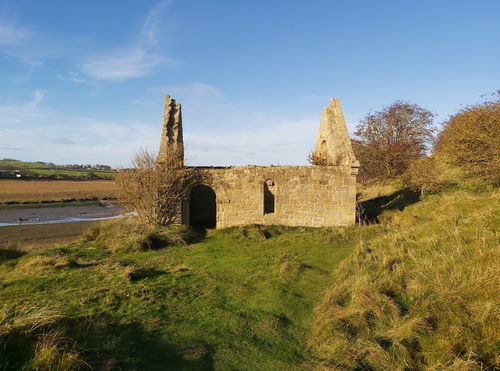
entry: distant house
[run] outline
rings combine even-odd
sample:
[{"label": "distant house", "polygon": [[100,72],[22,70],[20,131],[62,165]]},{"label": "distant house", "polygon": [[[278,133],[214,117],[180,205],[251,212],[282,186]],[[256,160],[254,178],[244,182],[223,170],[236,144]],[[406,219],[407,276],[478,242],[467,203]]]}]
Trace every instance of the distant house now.
[{"label": "distant house", "polygon": [[22,176],[21,171],[19,170],[15,170],[7,169],[5,170],[0,170],[0,178],[5,178],[9,179],[14,178],[21,178]]}]

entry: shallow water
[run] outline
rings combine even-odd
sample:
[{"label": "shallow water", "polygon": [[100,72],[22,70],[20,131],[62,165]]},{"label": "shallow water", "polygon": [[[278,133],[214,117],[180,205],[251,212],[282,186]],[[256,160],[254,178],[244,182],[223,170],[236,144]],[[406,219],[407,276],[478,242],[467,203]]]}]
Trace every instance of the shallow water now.
[{"label": "shallow water", "polygon": [[48,208],[18,209],[6,209],[0,210],[0,226],[26,225],[37,224],[46,224],[65,223],[87,221],[104,220],[131,215],[133,214],[121,214],[121,208],[117,205],[107,205],[103,206],[72,206]]}]

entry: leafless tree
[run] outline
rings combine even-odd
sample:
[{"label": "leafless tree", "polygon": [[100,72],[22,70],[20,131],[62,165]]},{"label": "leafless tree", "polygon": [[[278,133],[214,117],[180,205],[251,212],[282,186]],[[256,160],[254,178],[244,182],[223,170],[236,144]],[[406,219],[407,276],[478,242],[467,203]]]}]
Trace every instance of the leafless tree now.
[{"label": "leafless tree", "polygon": [[182,199],[188,187],[193,184],[202,183],[208,181],[208,173],[202,169],[191,167],[184,167],[182,159],[183,147],[176,147],[160,158],[145,150],[141,150],[132,157],[132,169],[119,169],[116,174],[115,181],[120,189],[118,198],[120,202],[127,211],[136,211],[141,221],[152,224],[165,225],[180,222]]}]

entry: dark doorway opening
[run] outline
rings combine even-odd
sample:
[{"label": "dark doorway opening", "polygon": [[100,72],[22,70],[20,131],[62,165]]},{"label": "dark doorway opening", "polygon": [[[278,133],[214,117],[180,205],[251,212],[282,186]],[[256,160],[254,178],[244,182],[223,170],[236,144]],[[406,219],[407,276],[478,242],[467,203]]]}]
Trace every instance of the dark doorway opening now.
[{"label": "dark doorway opening", "polygon": [[190,190],[189,201],[189,224],[195,228],[204,228],[211,229],[216,227],[216,195],[212,188],[205,185],[197,185]]}]

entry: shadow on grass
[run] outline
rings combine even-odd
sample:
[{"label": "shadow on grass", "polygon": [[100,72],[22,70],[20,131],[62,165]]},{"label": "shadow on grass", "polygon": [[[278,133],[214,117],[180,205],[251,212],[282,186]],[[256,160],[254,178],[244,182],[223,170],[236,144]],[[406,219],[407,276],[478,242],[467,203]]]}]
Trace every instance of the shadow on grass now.
[{"label": "shadow on grass", "polygon": [[379,197],[361,202],[357,204],[357,223],[364,224],[375,224],[379,223],[378,217],[384,210],[397,210],[402,211],[406,207],[419,201],[420,199],[420,192],[412,191],[408,189],[403,189],[395,192],[390,195]]},{"label": "shadow on grass", "polygon": [[132,271],[128,273],[128,279],[132,282],[138,281],[147,278],[152,278],[167,274],[167,272],[153,269],[149,268],[140,268]]},{"label": "shadow on grass", "polygon": [[26,252],[19,250],[15,244],[7,243],[4,244],[0,243],[0,263],[9,260],[16,259],[24,255],[26,255]]},{"label": "shadow on grass", "polygon": [[212,346],[203,342],[177,343],[175,338],[165,340],[158,334],[147,330],[139,323],[131,321],[124,323],[119,323],[114,319],[107,316],[86,317],[67,320],[68,331],[76,342],[84,359],[95,370],[175,370],[179,369],[194,370],[213,370],[213,358],[214,350]]},{"label": "shadow on grass", "polygon": [[208,230],[201,228],[197,228],[190,227],[183,229],[173,230],[167,233],[163,232],[157,232],[152,234],[148,237],[150,242],[150,248],[155,250],[165,248],[169,246],[173,246],[186,245],[198,243],[202,241],[206,236]]}]

